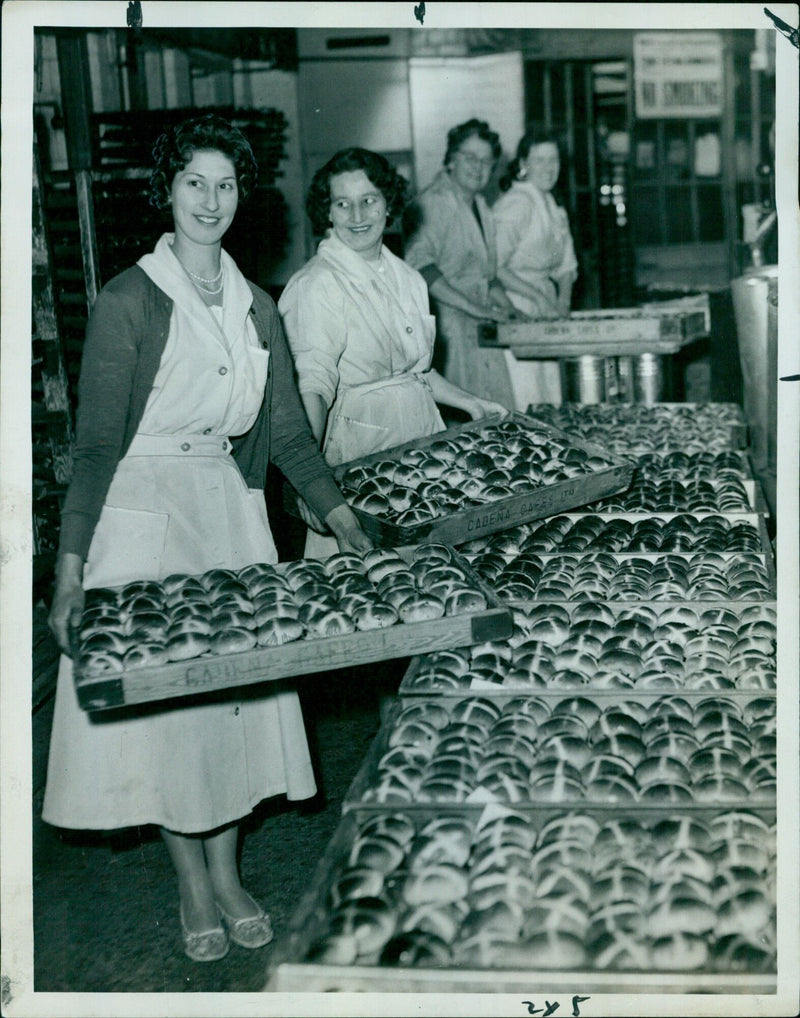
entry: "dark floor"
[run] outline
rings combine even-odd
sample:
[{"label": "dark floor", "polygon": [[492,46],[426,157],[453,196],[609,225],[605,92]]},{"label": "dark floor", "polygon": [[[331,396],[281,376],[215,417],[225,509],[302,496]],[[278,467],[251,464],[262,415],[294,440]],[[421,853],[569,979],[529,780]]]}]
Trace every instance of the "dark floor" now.
[{"label": "dark floor", "polygon": [[342,800],[379,726],[379,692],[398,680],[405,663],[392,661],[387,666],[303,677],[299,685],[320,791],[316,798],[302,804],[288,804],[283,797],[263,803],[246,823],[242,847],[241,869],[245,886],[268,907],[277,936],[271,945],[252,952],[233,945],[226,959],[212,964],[195,964],[185,957],[181,946],[175,878],[156,829],[130,830],[111,838],[97,834],[58,831],[40,820],[53,701],[49,697],[33,715],[33,775],[34,987],[37,992],[201,992],[252,992],[264,989],[270,960],[340,818]]}]

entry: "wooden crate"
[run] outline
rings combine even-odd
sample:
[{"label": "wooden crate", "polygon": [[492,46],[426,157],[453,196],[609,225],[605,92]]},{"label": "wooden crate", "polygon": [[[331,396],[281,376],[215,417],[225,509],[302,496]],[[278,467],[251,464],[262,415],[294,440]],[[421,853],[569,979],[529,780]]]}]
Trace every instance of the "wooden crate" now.
[{"label": "wooden crate", "polygon": [[659,310],[652,306],[647,309],[618,309],[579,311],[573,312],[565,319],[512,322],[496,325],[496,340],[492,341],[490,330],[482,330],[480,345],[509,348],[518,358],[564,359],[588,355],[601,357],[674,354],[686,345],[709,333],[703,309],[681,310],[670,308]]},{"label": "wooden crate", "polygon": [[[625,490],[629,487],[634,469],[633,462],[613,462],[608,468],[543,486],[534,491],[497,500],[442,516],[418,525],[399,525],[388,519],[353,508],[362,527],[379,546],[392,547],[412,546],[424,542],[459,544],[479,536],[589,504],[609,495]],[[497,415],[460,425],[438,433],[337,466],[334,471],[337,481],[353,466],[397,459],[408,449],[425,449],[435,442],[454,437],[465,431],[480,432],[488,425],[497,423],[502,419]],[[559,429],[514,412],[509,418],[539,429],[543,427],[556,438],[591,455],[611,459],[600,447],[574,437]],[[285,505],[290,511],[297,512],[294,492],[287,487],[285,491]]]},{"label": "wooden crate", "polygon": [[308,637],[276,647],[267,647],[226,655],[207,654],[187,660],[96,675],[75,669],[75,686],[80,706],[86,711],[96,711],[217,690],[228,689],[374,662],[406,657],[436,649],[506,638],[512,630],[511,615],[457,553],[452,553],[487,599],[487,608],[480,612],[455,614],[423,622],[397,623],[387,628],[326,637]]},{"label": "wooden crate", "polygon": [[[267,991],[307,992],[502,993],[520,994],[529,1000],[546,994],[551,1001],[558,995],[570,999],[575,994],[732,993],[776,993],[777,974],[699,971],[630,971],[587,969],[439,968],[382,966],[378,964],[337,965],[304,961],[315,938],[321,933],[328,915],[328,892],[338,870],[349,852],[362,820],[375,814],[354,810],[344,815],[291,919],[287,933],[276,944],[268,972]],[[463,811],[444,808],[410,813],[418,828],[429,819],[445,815],[463,815]],[[543,823],[564,811],[559,806],[518,810]],[[627,814],[626,809],[587,807],[585,811],[601,821]],[[693,814],[708,819],[727,810],[707,807],[704,813]],[[760,812],[767,823],[774,823],[774,810]],[[652,819],[676,815],[676,810],[663,810]],[[385,814],[406,813],[406,809],[386,810]]]}]

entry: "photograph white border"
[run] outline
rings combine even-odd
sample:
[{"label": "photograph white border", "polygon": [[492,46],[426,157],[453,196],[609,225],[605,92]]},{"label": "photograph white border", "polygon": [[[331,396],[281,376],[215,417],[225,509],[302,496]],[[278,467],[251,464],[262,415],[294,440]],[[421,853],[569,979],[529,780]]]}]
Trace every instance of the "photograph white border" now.
[{"label": "photograph white border", "polygon": [[[60,0],[9,0],[2,7],[2,158],[0,242],[0,323],[2,330],[0,385],[0,710],[0,889],[2,896],[1,1013],[14,1017],[114,1016],[337,1015],[521,1015],[527,1012],[517,995],[310,994],[105,994],[35,993],[33,987],[31,792],[31,509],[30,360],[31,252],[30,248],[33,57],[33,32],[36,27],[124,28],[128,4],[122,0],[79,3]],[[778,396],[779,432],[777,506],[779,733],[778,993],[774,996],[728,995],[593,995],[585,1015],[786,1015],[798,1012],[798,961],[800,957],[798,801],[798,488],[800,484],[800,382],[781,382]],[[489,27],[675,29],[772,28],[761,3],[703,4],[427,3],[424,26],[415,21],[412,1],[397,3],[177,3],[142,0],[144,27],[308,27],[405,27],[423,31],[435,28]],[[798,52],[782,34],[777,33],[776,197],[779,216],[779,377],[800,374],[800,301],[798,189]],[[797,4],[766,4],[788,24],[797,25]],[[565,1000],[558,1015],[571,1013]]]}]

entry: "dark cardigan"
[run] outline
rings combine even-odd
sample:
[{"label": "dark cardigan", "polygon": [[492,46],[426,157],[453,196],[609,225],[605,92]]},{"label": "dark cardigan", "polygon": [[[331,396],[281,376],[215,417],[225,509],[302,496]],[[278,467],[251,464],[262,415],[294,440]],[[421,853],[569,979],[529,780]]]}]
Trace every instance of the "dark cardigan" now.
[{"label": "dark cardigan", "polygon": [[[137,265],[114,277],[99,293],[87,327],[78,391],[79,399],[72,478],[63,507],[59,551],[79,554],[85,560],[117,464],[126,453],[142,419],[169,333],[173,302]],[[265,489],[268,461],[274,462],[321,519],[344,500],[313,436],[295,385],[293,366],[275,304],[263,290],[248,282],[254,298],[251,313],[261,346],[270,352],[268,376],[262,407],[251,431],[232,439],[233,454],[249,488]]]}]

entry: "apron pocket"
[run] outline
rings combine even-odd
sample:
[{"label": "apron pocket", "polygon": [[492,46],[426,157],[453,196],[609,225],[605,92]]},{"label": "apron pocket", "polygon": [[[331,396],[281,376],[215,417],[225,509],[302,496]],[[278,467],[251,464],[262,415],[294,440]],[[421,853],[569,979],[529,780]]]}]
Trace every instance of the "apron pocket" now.
[{"label": "apron pocket", "polygon": [[370,423],[341,415],[336,418],[326,440],[323,451],[326,460],[331,464],[338,464],[383,450],[397,444],[393,437],[397,430],[375,423]]},{"label": "apron pocket", "polygon": [[160,579],[169,522],[169,514],[105,505],[101,513],[87,558],[83,586],[117,586],[138,579]]}]

